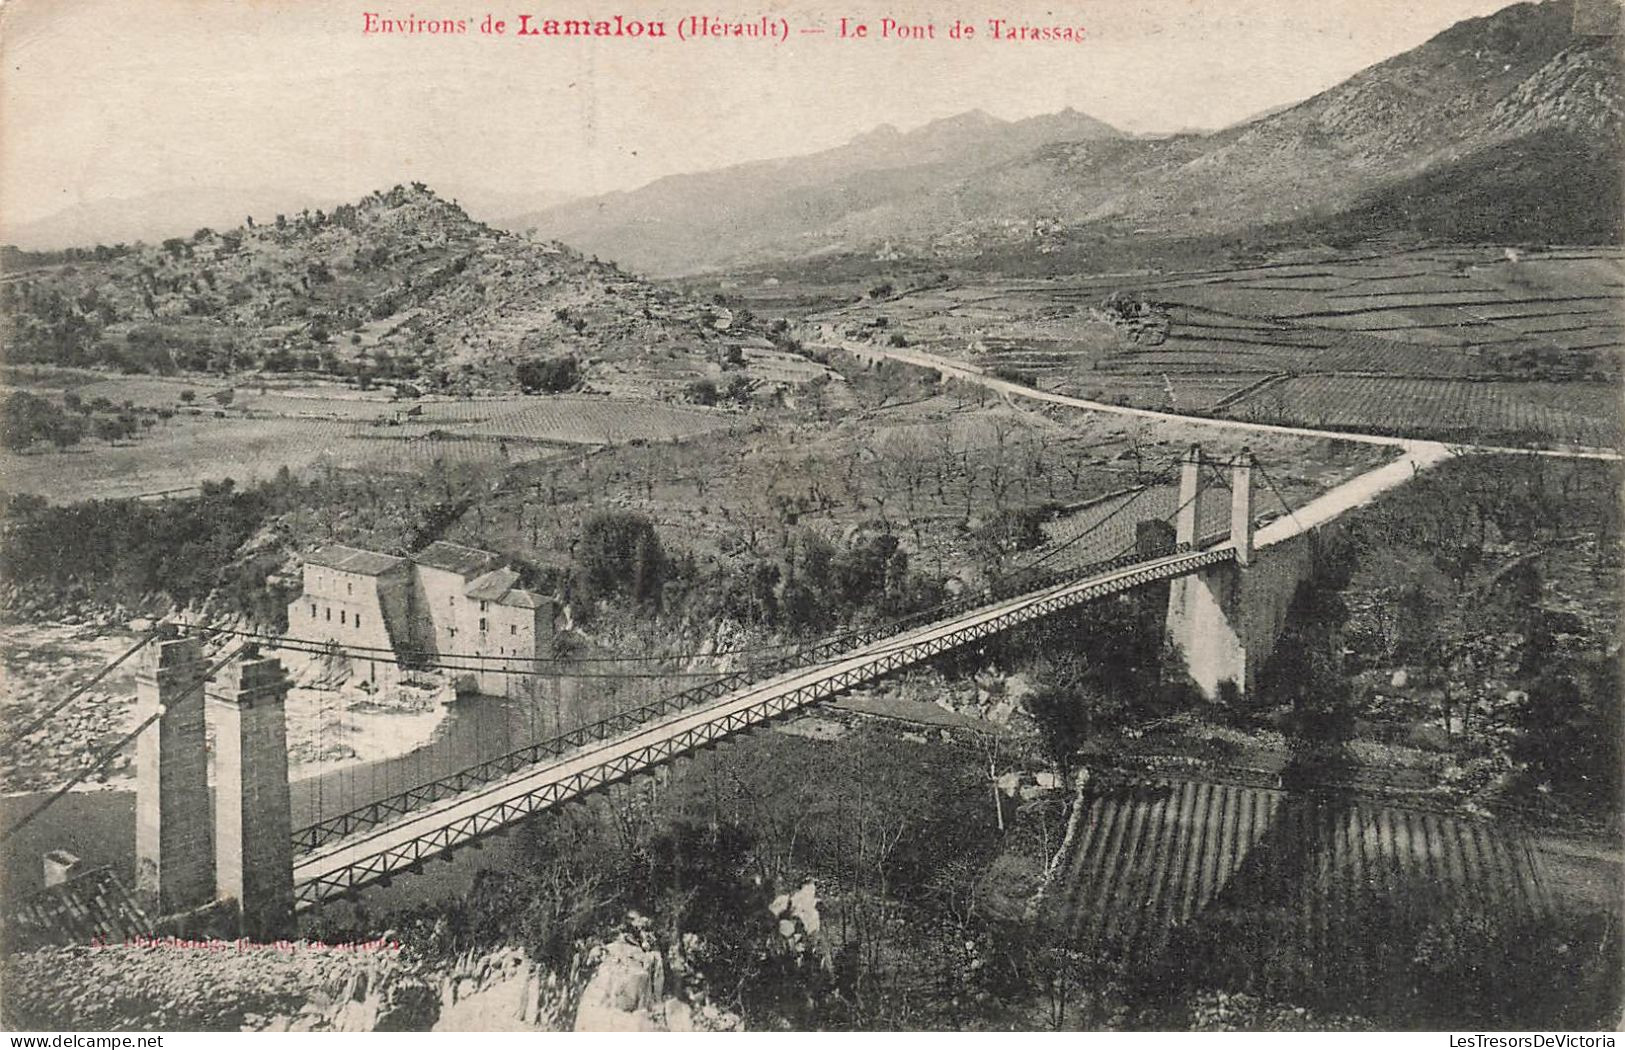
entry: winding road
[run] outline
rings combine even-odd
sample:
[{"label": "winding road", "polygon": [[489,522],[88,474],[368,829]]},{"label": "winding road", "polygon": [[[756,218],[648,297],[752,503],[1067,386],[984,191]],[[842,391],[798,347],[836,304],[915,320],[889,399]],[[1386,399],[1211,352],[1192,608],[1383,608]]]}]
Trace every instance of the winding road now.
[{"label": "winding road", "polygon": [[1440,459],[1452,454],[1500,454],[1617,461],[1622,458],[1620,451],[1600,448],[1542,449],[1441,442],[1424,439],[1302,427],[1176,413],[1106,403],[1039,389],[991,376],[978,367],[917,349],[884,347],[847,340],[834,344],[814,344],[820,349],[839,349],[865,360],[887,359],[937,371],[942,376],[973,382],[1009,397],[1018,397],[1050,404],[1117,415],[1206,426],[1217,429],[1336,440],[1401,449],[1407,452],[1428,448],[1438,448]]}]

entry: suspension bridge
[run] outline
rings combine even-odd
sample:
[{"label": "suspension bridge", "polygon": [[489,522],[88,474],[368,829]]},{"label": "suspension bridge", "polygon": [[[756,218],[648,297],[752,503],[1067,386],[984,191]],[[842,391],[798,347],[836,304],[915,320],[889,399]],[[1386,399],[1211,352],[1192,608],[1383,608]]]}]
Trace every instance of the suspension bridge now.
[{"label": "suspension bridge", "polygon": [[[1245,684],[1279,635],[1291,595],[1308,570],[1312,531],[1275,490],[1293,523],[1273,522],[1267,544],[1254,543],[1253,474],[1275,485],[1247,450],[1227,464],[1228,478],[1194,446],[1179,462],[1179,502],[1157,529],[1137,530],[1136,548],[1105,561],[1066,564],[1066,551],[1135,504],[1130,497],[1078,535],[1041,553],[987,592],[964,596],[894,622],[839,636],[748,671],[717,676],[697,686],[295,829],[291,824],[283,705],[289,684],[278,659],[261,655],[260,644],[307,652],[328,650],[306,639],[247,636],[212,664],[203,657],[202,638],[207,629],[179,638],[172,629],[146,641],[137,675],[145,715],[135,730],[16,825],[0,834],[2,842],[138,737],[137,888],[161,915],[228,898],[237,902],[245,935],[272,936],[291,927],[294,911],[357,895],[535,815],[890,674],[1028,623],[1116,595],[1169,583],[1169,638],[1185,653],[1194,681],[1210,696],[1225,679]],[[1229,493],[1229,529],[1202,536],[1199,499],[1216,473]],[[204,696],[217,729],[212,808],[204,752]],[[1313,504],[1300,510],[1317,523],[1329,516]]]}]

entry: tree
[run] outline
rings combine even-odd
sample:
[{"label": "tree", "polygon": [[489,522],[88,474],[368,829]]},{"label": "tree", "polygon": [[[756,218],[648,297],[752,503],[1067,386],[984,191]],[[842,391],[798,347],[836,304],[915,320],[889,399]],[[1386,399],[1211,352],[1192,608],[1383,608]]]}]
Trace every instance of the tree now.
[{"label": "tree", "polygon": [[586,520],[576,547],[576,584],[583,599],[593,601],[622,596],[639,604],[657,602],[670,567],[666,554],[652,523],[644,516],[632,512],[610,511],[593,515]]},{"label": "tree", "polygon": [[235,391],[231,388],[225,388],[210,395],[212,399],[218,403],[222,408],[229,407],[235,399]]},{"label": "tree", "polygon": [[1037,726],[1045,754],[1064,784],[1072,783],[1076,752],[1087,739],[1091,720],[1078,692],[1052,684],[1047,684],[1035,690],[1026,700],[1027,708]]},{"label": "tree", "polygon": [[995,566],[1001,565],[1004,558],[1010,554],[1033,550],[1041,546],[1047,540],[1042,526],[1050,515],[1045,507],[1024,507],[999,511],[978,528],[975,537],[982,556]]},{"label": "tree", "polygon": [[94,425],[95,436],[111,445],[115,444],[121,437],[125,436],[125,426],[115,418],[103,417],[95,420]]},{"label": "tree", "polygon": [[36,441],[48,438],[66,417],[62,411],[43,399],[22,390],[6,396],[3,405],[3,412],[0,416],[0,441],[6,448],[16,451],[26,449]]},{"label": "tree", "polygon": [[572,354],[548,359],[528,359],[519,363],[516,368],[516,378],[522,390],[527,393],[561,393],[575,388],[581,380],[579,362]]},{"label": "tree", "polygon": [[1527,698],[1515,710],[1512,721],[1517,733],[1510,747],[1511,757],[1523,767],[1531,786],[1545,786],[1588,803],[1606,805],[1616,802],[1621,785],[1621,753],[1620,670],[1616,661],[1604,656],[1589,661],[1573,660],[1546,664],[1527,685]]},{"label": "tree", "polygon": [[88,429],[88,425],[84,419],[77,417],[66,417],[50,430],[49,439],[59,449],[64,449],[82,440]]},{"label": "tree", "polygon": [[718,402],[719,394],[715,383],[708,379],[697,379],[686,385],[684,391],[686,400],[699,405],[712,406]]},{"label": "tree", "polygon": [[747,376],[741,374],[733,376],[720,393],[721,398],[739,405],[749,405],[753,388],[753,384]]}]

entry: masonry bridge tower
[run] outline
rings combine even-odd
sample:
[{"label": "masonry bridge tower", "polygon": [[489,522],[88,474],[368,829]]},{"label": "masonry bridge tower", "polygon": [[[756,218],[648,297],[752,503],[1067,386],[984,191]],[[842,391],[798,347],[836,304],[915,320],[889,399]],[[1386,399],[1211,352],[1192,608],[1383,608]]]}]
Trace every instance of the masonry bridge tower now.
[{"label": "masonry bridge tower", "polygon": [[[137,673],[138,707],[157,718],[139,738],[137,765],[137,892],[144,906],[155,916],[183,916],[205,912],[235,916],[238,932],[253,939],[270,940],[290,934],[293,927],[291,821],[284,705],[290,684],[279,661],[246,647],[231,666],[212,677],[199,636],[182,637],[167,624],[143,653]],[[214,735],[214,787],[209,785],[207,730]]]},{"label": "masonry bridge tower", "polygon": [[1253,482],[1257,464],[1250,450],[1244,447],[1229,463],[1207,460],[1198,444],[1182,458],[1174,539],[1182,548],[1199,543],[1204,469],[1215,474],[1228,464],[1230,504],[1228,545],[1234,548],[1235,558],[1171,580],[1167,624],[1168,638],[1184,656],[1190,676],[1205,695],[1212,699],[1227,680],[1246,693],[1255,688],[1258,671],[1273,651],[1286,622],[1288,609],[1299,585],[1310,573],[1314,535],[1305,532],[1262,549],[1255,548]]},{"label": "masonry bridge tower", "polygon": [[[165,628],[146,650],[137,674],[144,719],[138,764],[137,819],[138,888],[152,914],[210,923],[228,916],[243,935],[262,940],[286,936],[294,926],[296,908],[350,895],[520,820],[913,664],[1060,611],[1169,581],[1166,636],[1184,655],[1190,677],[1210,699],[1228,682],[1250,692],[1285,625],[1292,598],[1312,567],[1316,533],[1274,527],[1254,536],[1253,475],[1270,482],[1247,448],[1228,461],[1207,461],[1198,445],[1183,456],[1175,521],[1142,521],[1136,529],[1137,556],[1086,566],[1018,595],[976,597],[938,621],[899,632],[896,624],[855,640],[845,636],[800,652],[794,664],[758,678],[729,674],[644,707],[359,806],[296,831],[291,830],[284,703],[290,685],[280,662],[247,646],[211,666],[199,639]],[[1228,535],[1210,544],[1203,532],[1204,475],[1219,480],[1205,495],[1228,494]],[[513,591],[499,570],[465,593],[484,603],[487,585]],[[205,758],[209,730],[215,743],[212,771]],[[516,606],[524,616],[538,615],[528,600]],[[364,609],[348,626],[374,620]],[[297,604],[314,620],[308,596]]]}]

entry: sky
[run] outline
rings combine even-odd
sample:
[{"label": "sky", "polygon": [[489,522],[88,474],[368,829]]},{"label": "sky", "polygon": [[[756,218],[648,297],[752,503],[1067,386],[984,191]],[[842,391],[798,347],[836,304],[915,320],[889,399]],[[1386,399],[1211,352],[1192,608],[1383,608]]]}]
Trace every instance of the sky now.
[{"label": "sky", "polygon": [[[1063,7],[1054,0],[878,4],[870,0],[722,5],[712,13],[729,19],[784,18],[792,28],[788,41],[565,40],[479,34],[486,13],[504,21],[613,15],[675,23],[691,11],[678,0],[583,0],[493,7],[476,0],[5,0],[0,24],[0,222],[24,223],[81,203],[184,190],[266,186],[336,200],[419,179],[448,195],[588,194],[635,187],[661,176],[829,148],[883,123],[908,128],[976,108],[1008,120],[1072,107],[1131,132],[1218,127],[1311,95],[1462,20],[1504,7],[1505,0],[1102,0]],[[990,41],[985,20],[996,15],[1014,24],[1084,26],[1083,43]],[[365,34],[366,12],[389,18],[464,18],[467,36]],[[879,28],[879,18],[937,25],[936,40],[840,39],[841,16]],[[979,28],[974,40],[943,39],[955,17]]]}]

